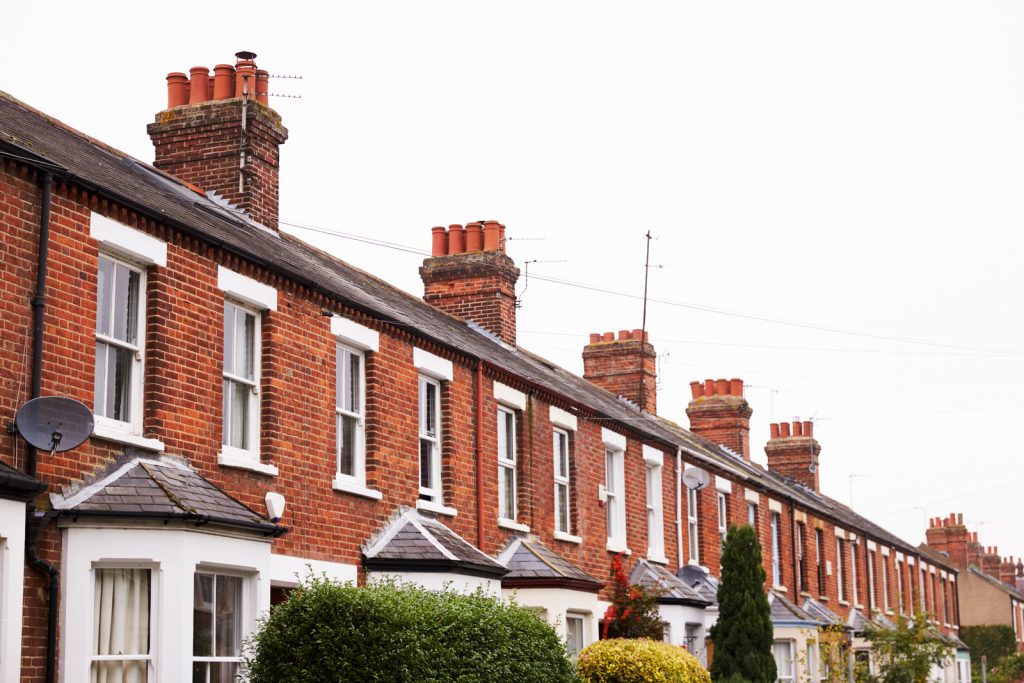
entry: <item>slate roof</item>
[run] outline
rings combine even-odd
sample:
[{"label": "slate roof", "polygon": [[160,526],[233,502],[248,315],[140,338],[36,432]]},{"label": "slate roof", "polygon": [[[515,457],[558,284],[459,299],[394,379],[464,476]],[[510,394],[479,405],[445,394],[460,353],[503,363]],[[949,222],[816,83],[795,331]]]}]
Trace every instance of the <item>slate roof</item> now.
[{"label": "slate roof", "polygon": [[1024,593],[1013,586],[1003,582],[996,578],[984,572],[974,564],[968,566],[969,573],[982,579],[996,588],[1010,595],[1019,601],[1024,601]]},{"label": "slate roof", "polygon": [[425,515],[416,510],[402,506],[363,546],[363,562],[366,569],[429,572],[448,572],[495,578],[500,578],[508,572],[506,568],[488,556],[436,519]]},{"label": "slate roof", "polygon": [[856,609],[851,609],[847,619],[847,626],[855,632],[862,632],[877,625],[864,614]]},{"label": "slate roof", "polygon": [[828,625],[839,625],[846,626],[844,620],[820,602],[812,598],[806,598],[802,606],[803,611]]},{"label": "slate roof", "polygon": [[772,624],[776,626],[789,626],[814,627],[827,625],[827,622],[803,610],[778,591],[770,590],[768,596]]},{"label": "slate roof", "polygon": [[804,507],[908,552],[916,552],[915,548],[841,504],[733,454],[667,420],[639,411],[636,406],[521,348],[511,348],[471,328],[467,323],[440,311],[380,279],[331,256],[287,234],[271,231],[208,197],[200,195],[176,179],[68,127],[0,91],[0,152],[37,160],[43,166],[102,195],[160,220],[227,252],[267,268],[326,296],[456,352],[538,387],[572,405],[584,407],[598,419],[617,421],[651,440],[682,449],[696,459],[733,473],[742,481],[755,482],[781,499],[791,498]]},{"label": "slate roof", "polygon": [[46,484],[0,461],[0,499],[5,499],[26,502],[32,499],[37,494],[46,488]]},{"label": "slate roof", "polygon": [[680,568],[677,573],[677,577],[687,586],[694,590],[700,597],[706,601],[709,606],[717,606],[717,591],[719,583],[718,579],[698,566],[687,564]]},{"label": "slate roof", "polygon": [[517,588],[562,587],[597,592],[604,584],[543,544],[534,536],[527,538],[517,537],[499,554],[498,561],[509,570],[502,580],[502,587]]},{"label": "slate roof", "polygon": [[653,590],[658,596],[658,602],[665,604],[683,604],[704,607],[714,603],[714,599],[709,599],[690,586],[684,581],[670,572],[663,566],[640,558],[636,563],[629,577],[630,584],[639,584]]},{"label": "slate roof", "polygon": [[197,473],[182,459],[169,456],[122,456],[118,457],[102,471],[79,484],[64,488],[62,493],[50,493],[51,505],[65,517],[101,517],[115,519],[151,519],[183,521],[200,526],[210,524],[256,531],[277,537],[287,532],[288,528],[273,523],[233,498]]}]

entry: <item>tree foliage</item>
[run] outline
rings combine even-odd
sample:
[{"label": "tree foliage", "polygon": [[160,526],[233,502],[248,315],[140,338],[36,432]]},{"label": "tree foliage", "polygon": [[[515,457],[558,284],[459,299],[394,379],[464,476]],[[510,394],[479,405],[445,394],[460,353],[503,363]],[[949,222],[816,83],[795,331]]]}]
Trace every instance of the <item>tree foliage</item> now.
[{"label": "tree foliage", "polygon": [[304,683],[354,681],[496,683],[575,681],[573,666],[565,656],[564,645],[552,627],[530,611],[480,593],[466,595],[448,591],[430,591],[410,585],[380,583],[361,588],[349,584],[341,585],[322,577],[309,577],[280,605],[263,618],[255,635],[246,644],[243,668],[252,683]]},{"label": "tree foliage", "polygon": [[879,671],[875,675],[863,670],[858,672],[858,679],[871,683],[927,683],[932,666],[943,666],[953,654],[950,646],[931,630],[925,613],[916,613],[912,619],[900,615],[895,629],[868,628],[864,637],[872,643],[872,655]]},{"label": "tree foliage", "polygon": [[1006,625],[983,625],[979,626],[961,626],[959,636],[971,650],[972,677],[977,681],[981,680],[981,658],[985,655],[989,672],[995,669],[1004,658],[1009,656],[1016,652],[1016,638],[1012,626]]},{"label": "tree foliage", "polygon": [[762,564],[761,548],[754,530],[748,525],[730,527],[723,547],[721,581],[717,593],[720,617],[710,631],[714,652],[710,673],[713,680],[741,679],[755,683],[773,683],[776,678],[776,665],[772,654],[773,632],[770,616],[770,609],[765,590],[765,574]]},{"label": "tree foliage", "polygon": [[657,595],[643,586],[629,583],[619,553],[612,561],[613,579],[611,589],[611,603],[605,612],[603,638],[648,638],[654,640],[663,640],[664,629],[657,603]]},{"label": "tree foliage", "polygon": [[708,673],[696,658],[681,647],[648,639],[612,639],[595,642],[580,652],[577,663],[581,683],[711,683]]}]

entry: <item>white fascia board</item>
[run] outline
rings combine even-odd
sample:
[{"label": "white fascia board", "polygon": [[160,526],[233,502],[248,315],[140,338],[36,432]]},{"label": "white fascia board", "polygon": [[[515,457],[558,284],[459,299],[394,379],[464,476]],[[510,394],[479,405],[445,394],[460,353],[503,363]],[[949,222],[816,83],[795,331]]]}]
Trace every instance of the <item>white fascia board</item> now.
[{"label": "white fascia board", "polygon": [[493,381],[493,396],[497,402],[512,408],[520,410],[525,410],[526,406],[526,394],[500,382]]},{"label": "white fascia board", "polygon": [[551,405],[549,411],[549,416],[552,423],[567,430],[576,431],[578,427],[577,417],[566,411]]},{"label": "white fascia board", "polygon": [[278,294],[277,289],[224,267],[218,265],[218,288],[234,298],[262,310],[277,311]]},{"label": "white fascia board", "polygon": [[618,450],[625,451],[627,442],[626,436],[617,433],[606,428],[602,428],[602,440],[604,444]]},{"label": "white fascia board", "polygon": [[413,364],[420,372],[440,380],[451,381],[454,376],[453,362],[414,346],[413,351]]},{"label": "white fascia board", "polygon": [[379,332],[343,317],[335,316],[331,318],[331,333],[341,341],[362,351],[379,352]]},{"label": "white fascia board", "polygon": [[167,267],[167,243],[141,231],[118,222],[92,211],[90,218],[90,236],[100,242],[102,248],[126,257],[141,264]]},{"label": "white fascia board", "polygon": [[647,464],[658,467],[663,466],[664,456],[663,452],[653,447],[647,445],[643,445],[642,450],[644,459]]},{"label": "white fascia board", "polygon": [[758,492],[748,489],[744,490],[744,497],[747,502],[753,503],[756,505],[760,503],[760,496]]},{"label": "white fascia board", "polygon": [[715,474],[715,487],[719,492],[728,493],[732,493],[732,482],[725,478]]}]

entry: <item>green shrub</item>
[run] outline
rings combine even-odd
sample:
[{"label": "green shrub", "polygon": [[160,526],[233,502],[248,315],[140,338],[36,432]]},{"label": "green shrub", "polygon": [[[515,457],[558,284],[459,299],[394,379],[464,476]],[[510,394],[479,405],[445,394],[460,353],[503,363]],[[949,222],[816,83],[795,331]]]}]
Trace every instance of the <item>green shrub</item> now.
[{"label": "green shrub", "polygon": [[507,682],[575,681],[572,664],[566,659],[564,645],[552,627],[530,611],[480,593],[465,595],[449,591],[439,592],[393,583],[378,583],[364,588],[338,584],[321,577],[309,577],[259,623],[258,631],[246,644],[243,668],[252,683],[309,683],[335,681],[440,682],[479,683]]},{"label": "green shrub", "polygon": [[681,647],[648,639],[609,639],[595,642],[584,649],[578,656],[577,665],[581,683],[710,683],[710,676],[697,659]]},{"label": "green shrub", "polygon": [[959,636],[969,648],[971,653],[972,679],[978,681],[982,680],[981,667],[982,656],[986,657],[989,674],[995,669],[1002,659],[1016,652],[1016,638],[1012,625],[981,625],[979,626],[962,626],[959,631]]}]

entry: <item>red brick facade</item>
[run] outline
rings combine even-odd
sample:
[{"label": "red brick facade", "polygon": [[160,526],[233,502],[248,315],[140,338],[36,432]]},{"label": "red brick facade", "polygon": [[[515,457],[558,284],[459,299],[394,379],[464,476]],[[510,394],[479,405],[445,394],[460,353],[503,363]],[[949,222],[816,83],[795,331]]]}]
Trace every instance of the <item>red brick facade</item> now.
[{"label": "red brick facade", "polygon": [[590,334],[590,342],[583,350],[584,378],[612,393],[630,400],[646,412],[657,414],[656,388],[656,355],[653,346],[647,340],[647,335],[641,330],[623,330],[615,337],[614,333]]}]

